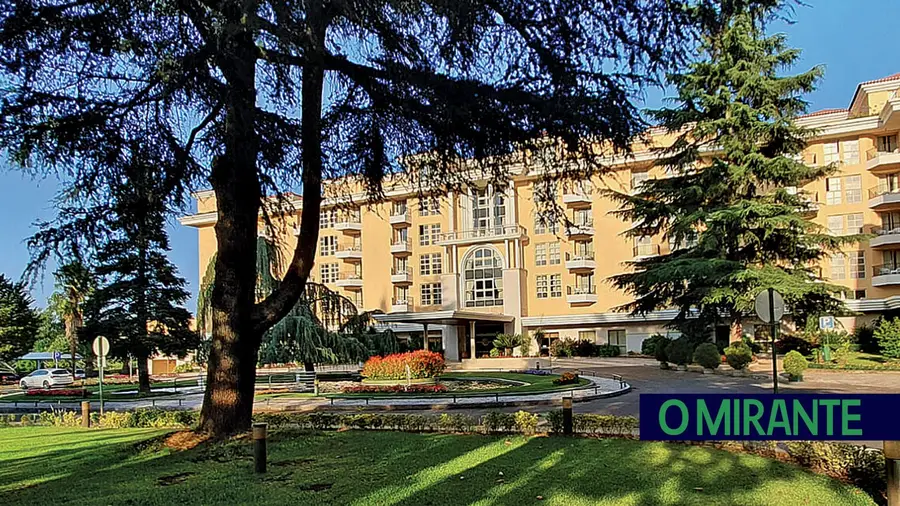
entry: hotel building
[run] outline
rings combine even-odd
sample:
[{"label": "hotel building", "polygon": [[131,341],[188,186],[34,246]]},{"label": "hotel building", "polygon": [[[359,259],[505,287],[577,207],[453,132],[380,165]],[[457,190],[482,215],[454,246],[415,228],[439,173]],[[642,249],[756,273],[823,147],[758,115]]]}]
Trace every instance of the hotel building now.
[{"label": "hotel building", "polygon": [[[640,351],[642,341],[654,333],[673,334],[666,326],[677,311],[663,310],[637,317],[614,310],[630,299],[607,282],[609,277],[627,270],[629,260],[666,253],[676,246],[656,237],[630,238],[623,234],[631,225],[610,213],[618,206],[598,191],[601,187],[630,192],[647,178],[665,177],[646,143],[636,144],[631,155],[605,160],[614,169],[604,176],[551,189],[559,207],[566,212],[567,224],[547,225],[535,214],[537,189],[543,183],[540,169],[511,164],[509,183],[500,188],[476,180],[467,190],[426,197],[402,185],[387,186],[383,202],[355,205],[351,202],[367,202],[363,192],[339,199],[326,198],[321,214],[320,237],[312,278],[349,298],[362,310],[381,309],[380,321],[402,333],[425,331],[433,348],[443,349],[448,361],[485,356],[496,333],[511,332],[532,335],[539,329],[544,332],[544,347],[557,338],[583,339],[619,346],[623,352]],[[839,164],[839,173],[801,188],[811,199],[809,218],[836,235],[870,233],[874,236],[822,261],[821,276],[847,288],[846,303],[858,316],[839,319],[847,330],[900,307],[900,83],[900,73],[858,85],[847,109],[829,109],[805,115],[796,122],[817,132],[802,155],[807,164]],[[180,222],[198,229],[201,277],[215,248],[216,201],[212,191],[196,193],[197,211]],[[292,233],[303,207],[299,196],[286,195],[291,211],[285,215],[280,240],[287,252],[293,249],[296,239]],[[653,131],[653,144],[663,145],[672,137]],[[751,319],[744,332],[755,332]]]}]

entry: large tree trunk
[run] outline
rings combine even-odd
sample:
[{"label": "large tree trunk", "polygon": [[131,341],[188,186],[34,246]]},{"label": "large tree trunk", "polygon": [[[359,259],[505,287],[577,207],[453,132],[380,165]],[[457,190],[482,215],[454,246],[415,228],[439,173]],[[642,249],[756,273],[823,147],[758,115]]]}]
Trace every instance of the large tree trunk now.
[{"label": "large tree trunk", "polygon": [[137,360],[138,370],[139,393],[149,394],[151,390],[148,364],[149,356],[136,355],[135,358]]}]

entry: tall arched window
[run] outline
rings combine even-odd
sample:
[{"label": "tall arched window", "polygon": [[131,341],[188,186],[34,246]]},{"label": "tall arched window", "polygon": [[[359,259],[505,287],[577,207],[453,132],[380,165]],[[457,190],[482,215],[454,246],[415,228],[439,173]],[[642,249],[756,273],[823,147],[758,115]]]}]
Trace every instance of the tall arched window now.
[{"label": "tall arched window", "polygon": [[465,263],[463,271],[465,286],[465,307],[477,307],[498,306],[503,304],[502,282],[503,262],[498,253],[490,248],[478,248],[469,255]]}]

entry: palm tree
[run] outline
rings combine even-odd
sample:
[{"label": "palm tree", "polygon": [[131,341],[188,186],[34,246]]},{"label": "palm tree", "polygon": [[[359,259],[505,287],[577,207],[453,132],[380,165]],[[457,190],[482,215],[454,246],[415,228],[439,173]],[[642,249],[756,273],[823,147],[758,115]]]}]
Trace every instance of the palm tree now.
[{"label": "palm tree", "polygon": [[75,374],[76,364],[75,358],[78,345],[78,333],[84,324],[84,304],[95,288],[95,281],[90,269],[77,259],[61,266],[55,273],[57,289],[61,294],[60,311],[65,327],[65,335],[69,345],[72,373]]},{"label": "palm tree", "polygon": [[[307,282],[305,293],[287,315],[264,334],[259,353],[259,363],[264,364],[302,362],[306,371],[312,371],[316,363],[354,362],[364,360],[372,354],[385,354],[398,351],[397,338],[391,330],[379,331],[374,328],[374,316],[378,311],[359,312],[355,305],[347,298],[318,283]],[[277,288],[279,281],[273,273],[281,271],[282,260],[276,244],[270,239],[260,236],[257,242],[257,300],[262,299]],[[202,333],[209,327],[216,256],[212,255],[202,280],[198,297],[197,324]]]}]

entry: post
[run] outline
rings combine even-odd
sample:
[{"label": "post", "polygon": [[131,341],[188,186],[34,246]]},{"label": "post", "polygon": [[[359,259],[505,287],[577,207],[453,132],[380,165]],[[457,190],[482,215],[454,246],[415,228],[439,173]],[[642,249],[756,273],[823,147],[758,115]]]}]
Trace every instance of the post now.
[{"label": "post", "polygon": [[266,443],[267,433],[267,423],[254,423],[252,426],[252,434],[254,454],[255,473],[266,473],[267,449]]},{"label": "post", "polygon": [[567,396],[562,398],[563,412],[563,431],[564,435],[573,435],[573,400],[571,396]]},{"label": "post", "polygon": [[429,344],[428,327],[429,327],[428,323],[424,323],[423,326],[423,348],[425,351],[429,351]]},{"label": "post", "polygon": [[177,378],[176,376],[174,379],[173,377],[173,389],[175,394],[177,394],[178,393]]},{"label": "post", "polygon": [[777,358],[776,342],[778,323],[775,319],[774,306],[774,288],[768,288],[769,308],[769,315],[772,326],[772,344],[771,351],[773,366],[773,393],[778,394]]},{"label": "post", "polygon": [[90,401],[81,401],[82,425],[83,428],[90,428]]},{"label": "post", "polygon": [[[99,362],[99,395],[100,407],[99,411],[101,416],[102,416],[104,412],[103,389],[103,381],[104,371],[105,355],[101,355],[98,360]],[[102,351],[102,345],[101,348]]]},{"label": "post", "polygon": [[886,475],[887,502],[888,506],[900,506],[900,441],[884,441],[883,446],[885,459]]}]

